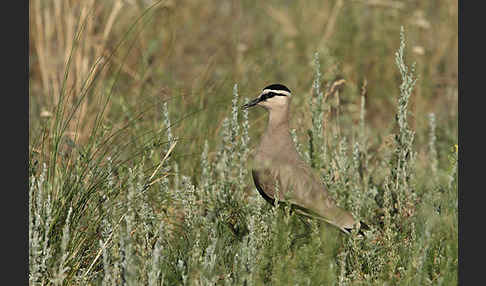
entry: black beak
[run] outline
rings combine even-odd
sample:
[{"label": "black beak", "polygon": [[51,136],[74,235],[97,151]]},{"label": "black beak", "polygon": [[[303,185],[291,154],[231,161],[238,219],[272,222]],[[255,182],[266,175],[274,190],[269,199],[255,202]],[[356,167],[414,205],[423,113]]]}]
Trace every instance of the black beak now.
[{"label": "black beak", "polygon": [[245,104],[240,108],[246,109],[256,105],[261,101],[261,97],[258,97]]}]

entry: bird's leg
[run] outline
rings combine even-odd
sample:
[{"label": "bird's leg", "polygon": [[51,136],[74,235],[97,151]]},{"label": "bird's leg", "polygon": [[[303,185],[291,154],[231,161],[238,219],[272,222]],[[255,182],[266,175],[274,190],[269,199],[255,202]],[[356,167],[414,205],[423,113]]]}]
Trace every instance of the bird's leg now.
[{"label": "bird's leg", "polygon": [[307,222],[305,217],[302,216],[297,214],[297,217],[302,221],[305,228],[305,229],[304,233],[299,234],[295,235],[295,236],[291,243],[291,247],[293,247],[298,240],[306,238],[311,231],[311,225]]}]

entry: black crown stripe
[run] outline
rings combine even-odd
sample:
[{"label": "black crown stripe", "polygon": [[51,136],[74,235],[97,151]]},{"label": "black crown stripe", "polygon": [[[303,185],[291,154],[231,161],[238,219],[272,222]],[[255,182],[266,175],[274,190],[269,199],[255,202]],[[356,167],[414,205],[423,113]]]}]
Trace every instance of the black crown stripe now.
[{"label": "black crown stripe", "polygon": [[274,90],[281,90],[286,91],[290,93],[291,92],[290,89],[288,89],[285,85],[279,84],[274,84],[270,85],[264,88],[263,90],[267,89]]}]

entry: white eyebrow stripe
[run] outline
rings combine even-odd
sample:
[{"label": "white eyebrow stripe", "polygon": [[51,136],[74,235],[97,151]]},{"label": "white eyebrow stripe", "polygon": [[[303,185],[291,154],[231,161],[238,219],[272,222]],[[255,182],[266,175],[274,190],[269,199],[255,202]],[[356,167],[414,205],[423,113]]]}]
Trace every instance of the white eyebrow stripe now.
[{"label": "white eyebrow stripe", "polygon": [[261,95],[268,94],[266,93],[271,93],[280,94],[286,96],[291,96],[291,93],[287,91],[283,90],[279,90],[265,89],[262,93]]}]

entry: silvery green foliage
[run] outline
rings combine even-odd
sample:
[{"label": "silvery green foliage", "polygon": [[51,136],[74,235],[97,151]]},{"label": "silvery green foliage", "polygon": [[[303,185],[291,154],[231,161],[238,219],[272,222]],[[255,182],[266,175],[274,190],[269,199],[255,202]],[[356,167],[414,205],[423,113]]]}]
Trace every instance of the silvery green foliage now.
[{"label": "silvery green foliage", "polygon": [[70,207],[66,218],[62,233],[61,248],[61,256],[58,262],[57,266],[57,270],[52,281],[56,285],[61,285],[65,277],[65,273],[69,270],[69,266],[66,266],[67,259],[69,255],[68,248],[70,237],[70,222],[72,211],[72,207]]},{"label": "silvery green foliage", "polygon": [[[204,272],[206,275],[200,278],[208,285],[212,285],[217,282],[219,278],[217,274],[218,251],[217,253],[218,238],[215,235],[214,231],[209,232],[209,242],[208,246],[204,249],[204,255],[200,254],[201,262]],[[195,249],[200,245],[195,245]]]},{"label": "silvery green foliage", "polygon": [[[164,102],[162,110],[164,122],[165,129],[167,134],[167,144],[165,144],[164,155],[169,151],[171,147],[178,139],[173,135],[172,130],[172,126],[170,118],[170,113],[168,107],[168,103]],[[172,168],[168,166],[166,169],[166,171],[172,170],[174,180],[173,181],[175,190],[180,188],[179,166],[176,161],[172,163]],[[174,197],[174,192],[168,192],[170,197]],[[167,182],[167,179],[163,179],[164,182]]]},{"label": "silvery green foliage", "polygon": [[457,176],[458,176],[457,172],[458,152],[458,148],[456,144],[455,149],[449,157],[450,157],[451,165],[448,177],[448,186],[449,188],[453,188],[455,182],[455,187],[457,190]]},{"label": "silvery green foliage", "polygon": [[400,95],[398,98],[398,104],[397,121],[399,129],[398,135],[396,137],[396,142],[397,140],[400,161],[399,162],[399,167],[405,168],[404,164],[408,156],[413,156],[412,151],[412,146],[414,138],[414,132],[410,130],[407,122],[408,114],[408,103],[417,79],[415,77],[415,62],[412,66],[411,71],[409,71],[407,66],[404,61],[405,38],[403,26],[401,27],[400,38],[400,46],[398,52],[396,52],[395,58],[396,64],[401,74],[402,80],[400,87]]},{"label": "silvery green foliage", "polygon": [[404,61],[405,40],[404,29],[405,28],[401,27],[400,36],[400,46],[398,51],[395,55],[395,61],[402,78],[402,82],[400,86],[400,94],[398,98],[397,122],[399,130],[395,137],[395,145],[392,173],[393,178],[390,182],[394,192],[398,195],[397,204],[400,212],[405,211],[406,208],[410,207],[415,196],[410,185],[413,172],[413,166],[416,155],[416,153],[413,149],[414,136],[415,132],[410,129],[407,122],[408,114],[408,102],[416,82],[415,74],[415,64],[413,64],[410,72]]},{"label": "silvery green foliage", "polygon": [[181,273],[183,285],[187,285],[188,274],[187,273],[187,267],[183,260],[180,260],[180,258],[177,262],[177,270]]},{"label": "silvery green foliage", "polygon": [[[115,181],[114,183],[113,165],[113,161],[111,156],[108,156],[107,159],[106,171],[107,173],[107,191],[109,192],[114,187]],[[106,196],[103,197],[106,199]]]},{"label": "silvery green foliage", "polygon": [[[233,95],[231,107],[231,118],[225,118],[222,123],[221,138],[222,136],[222,144],[218,151],[215,159],[217,175],[216,183],[217,197],[221,203],[227,204],[231,201],[239,200],[242,192],[237,188],[243,185],[247,177],[247,170],[243,167],[247,162],[249,154],[249,138],[248,131],[249,127],[247,111],[243,111],[243,119],[241,124],[239,117],[239,109],[240,103],[237,85],[235,84],[233,88]],[[230,191],[231,186],[236,187],[236,191]]]},{"label": "silvery green foliage", "polygon": [[102,258],[103,268],[103,272],[102,285],[104,286],[115,285],[115,281],[113,281],[114,276],[113,275],[111,266],[111,262],[109,250],[106,246],[107,242],[106,240],[104,241],[101,239],[99,242],[100,248],[103,249]]},{"label": "silvery green foliage", "polygon": [[102,281],[103,285],[116,285],[125,284],[132,285],[141,282],[148,283],[147,281],[152,278],[149,274],[154,262],[150,257],[157,253],[151,248],[152,240],[153,222],[155,219],[155,215],[148,201],[148,197],[144,186],[143,163],[133,168],[128,168],[128,173],[125,196],[123,204],[115,204],[115,208],[108,209],[105,213],[114,212],[120,207],[123,211],[117,222],[108,222],[102,223],[102,227],[110,229],[103,229],[101,233],[106,233],[100,241],[100,250],[102,254],[102,259],[104,274]]},{"label": "silvery green foliage", "polygon": [[314,94],[309,98],[310,102],[312,118],[312,124],[310,144],[309,148],[310,150],[311,164],[318,168],[322,167],[326,160],[327,151],[326,146],[324,139],[323,128],[324,109],[323,104],[324,96],[321,90],[321,75],[319,58],[319,54],[315,52],[314,57],[314,61],[315,71],[314,75],[313,88]]},{"label": "silvery green foliage", "polygon": [[356,141],[353,146],[352,155],[352,164],[355,182],[359,183],[359,173],[361,157],[360,149],[360,145],[358,141]]},{"label": "silvery green foliage", "polygon": [[248,230],[249,232],[247,236],[243,238],[243,240],[238,256],[235,256],[235,264],[239,269],[240,274],[238,275],[239,281],[236,281],[241,284],[253,285],[254,279],[254,271],[258,256],[258,251],[257,246],[259,242],[259,238],[261,239],[260,233],[258,231],[255,224],[257,219],[257,215],[250,215],[248,218]]},{"label": "silvery green foliage", "polygon": [[[249,157],[250,152],[249,143],[250,143],[249,130],[248,109],[243,109],[241,113],[242,113],[242,128],[240,144],[239,161],[239,166],[245,166]],[[248,175],[247,168],[239,168],[239,183],[240,185],[244,184]]]},{"label": "silvery green foliage", "polygon": [[209,145],[207,140],[205,140],[202,154],[201,155],[201,168],[200,187],[205,197],[209,197],[211,193],[210,189],[213,182],[211,172],[211,165],[209,161],[208,155],[209,151]]},{"label": "silvery green foliage", "polygon": [[432,173],[434,180],[438,179],[437,178],[438,162],[437,158],[436,141],[437,140],[436,135],[436,125],[435,114],[433,113],[429,113],[428,117],[429,121],[429,142],[428,149],[429,153],[430,165]]},{"label": "silvery green foliage", "polygon": [[124,225],[122,234],[120,238],[120,246],[122,254],[122,260],[121,264],[122,270],[122,279],[129,285],[136,283],[139,277],[138,269],[139,269],[136,257],[136,246],[134,242],[133,235],[137,225],[136,216],[137,211],[136,198],[138,189],[136,179],[137,177],[136,170],[129,168],[129,177],[128,188],[126,197],[127,203],[126,214],[124,218]]},{"label": "silvery green foliage", "polygon": [[[173,188],[175,189],[179,189],[180,187],[180,179],[179,166],[177,162],[174,162],[172,167],[174,175],[173,178]],[[171,192],[172,196],[176,195],[174,193],[174,192]]]},{"label": "silvery green foliage", "polygon": [[400,32],[400,43],[399,50],[395,54],[395,61],[398,68],[400,72],[402,78],[402,82],[400,86],[400,95],[398,99],[398,124],[400,129],[400,133],[405,133],[401,136],[405,136],[410,135],[404,131],[408,131],[407,117],[408,115],[408,102],[411,95],[417,79],[414,77],[415,71],[415,63],[412,65],[410,73],[407,66],[404,61],[404,52],[406,44],[404,29],[402,25]]},{"label": "silvery green foliage", "polygon": [[338,255],[339,274],[338,279],[338,285],[348,285],[350,281],[349,282],[349,278],[346,275],[346,258],[348,254],[345,250]]},{"label": "silvery green foliage", "polygon": [[42,275],[40,268],[40,264],[38,261],[39,254],[42,254],[40,248],[40,237],[38,229],[38,224],[36,217],[36,213],[34,213],[35,208],[34,207],[35,202],[34,198],[34,194],[36,179],[33,175],[30,179],[29,190],[29,243],[29,282],[33,283],[39,280]]},{"label": "silvery green foliage", "polygon": [[290,132],[292,139],[297,151],[302,158],[304,158],[303,149],[302,145],[298,140],[297,133],[295,128],[291,128],[290,131]]},{"label": "silvery green foliage", "polygon": [[185,222],[189,225],[187,226],[191,228],[199,223],[201,218],[198,211],[198,207],[196,204],[196,200],[197,200],[195,192],[196,192],[195,186],[192,184],[190,178],[186,176],[182,176],[182,189],[178,191],[178,198],[182,205],[185,212]]},{"label": "silvery green foliage", "polygon": [[218,171],[219,175],[219,181],[224,183],[229,174],[229,167],[231,155],[231,149],[232,145],[231,142],[231,124],[229,118],[224,118],[222,125],[222,148],[220,148],[217,155],[218,159],[216,167]]},{"label": "silvery green foliage", "polygon": [[170,117],[169,115],[168,104],[167,102],[164,102],[162,110],[162,112],[164,120],[164,124],[166,129],[168,142],[167,147],[165,151],[169,151],[168,150],[173,142],[174,138],[172,134],[172,129]]},{"label": "silvery green foliage", "polygon": [[364,95],[362,95],[361,98],[360,110],[359,133],[358,139],[359,145],[359,156],[360,158],[359,167],[357,170],[361,176],[365,176],[365,173],[368,168],[368,154],[367,150],[368,146],[368,139],[365,121],[366,109],[365,105],[366,99]]},{"label": "silvery green foliage", "polygon": [[360,134],[360,140],[362,140],[362,141],[366,139],[366,129],[365,123],[366,109],[365,107],[366,103],[366,99],[364,95],[361,96],[360,111],[360,119],[359,123],[360,129],[359,128]]},{"label": "silvery green foliage", "polygon": [[148,273],[148,285],[151,286],[159,285],[163,285],[164,279],[163,267],[162,263],[164,247],[164,241],[166,230],[164,221],[161,221],[158,229],[156,242],[151,254],[151,260],[150,258],[151,264]]},{"label": "silvery green foliage", "polygon": [[[238,120],[239,101],[239,97],[237,85],[236,83],[233,88],[232,110],[230,138],[231,138],[231,150],[235,150],[238,144],[237,140],[234,140],[239,137],[240,133],[240,128]],[[232,156],[232,160],[236,160],[235,159],[237,155],[233,153]]]},{"label": "silvery green foliage", "polygon": [[29,240],[29,281],[32,283],[44,283],[51,259],[53,255],[53,251],[50,246],[50,242],[49,230],[53,222],[52,211],[52,206],[50,185],[46,182],[47,170],[47,165],[43,163],[42,171],[38,178],[31,176],[29,187]]},{"label": "silvery green foliage", "polygon": [[[406,240],[406,249],[410,252],[410,245],[416,241],[415,227],[412,223],[406,228],[401,226],[403,218],[412,215],[415,204],[415,195],[413,191],[413,173],[415,153],[413,149],[414,133],[409,127],[407,122],[408,112],[408,103],[414,86],[416,82],[414,64],[410,72],[404,61],[405,40],[403,27],[400,36],[400,46],[395,56],[395,60],[402,78],[398,100],[396,118],[399,131],[395,135],[395,143],[393,155],[385,169],[390,169],[389,175],[385,176],[381,194],[381,211],[383,245],[387,253],[386,257],[376,256],[372,251],[360,250],[353,234],[347,243],[345,259],[339,260],[347,264],[348,271],[341,269],[339,282],[347,284],[349,278],[353,280],[358,278],[358,272],[351,266],[362,264],[362,261],[367,261],[377,269],[388,267],[403,276],[405,270],[401,256],[403,249],[394,245],[396,240],[403,240],[403,237],[412,237]],[[366,138],[364,121],[365,113],[365,99],[362,95],[358,140],[353,147],[352,157],[353,161],[353,167],[348,169],[367,177],[365,172],[369,167],[366,152]],[[377,207],[373,202],[359,195],[361,203],[352,202],[354,211],[359,211],[359,206],[368,205],[365,209],[372,207]],[[377,195],[376,187],[363,190],[367,197]],[[358,184],[360,180],[355,173],[354,185]],[[343,153],[337,153],[336,158],[342,158]],[[347,165],[342,162],[339,166],[343,167]],[[368,167],[363,170],[363,166]]]},{"label": "silvery green foliage", "polygon": [[339,174],[339,181],[340,179],[342,185],[344,186],[347,184],[347,180],[346,176],[350,167],[350,161],[348,158],[348,144],[347,140],[345,136],[343,136],[339,142],[338,149],[335,154],[335,159],[337,163],[337,166]]},{"label": "silvery green foliage", "polygon": [[352,188],[351,193],[353,194],[350,198],[350,204],[349,202],[350,209],[354,214],[359,215],[361,211],[362,203],[363,205],[364,198],[363,194],[365,190],[362,189],[361,179],[360,175],[361,157],[360,146],[359,142],[355,142],[353,147],[352,158],[353,165],[352,163]]}]

